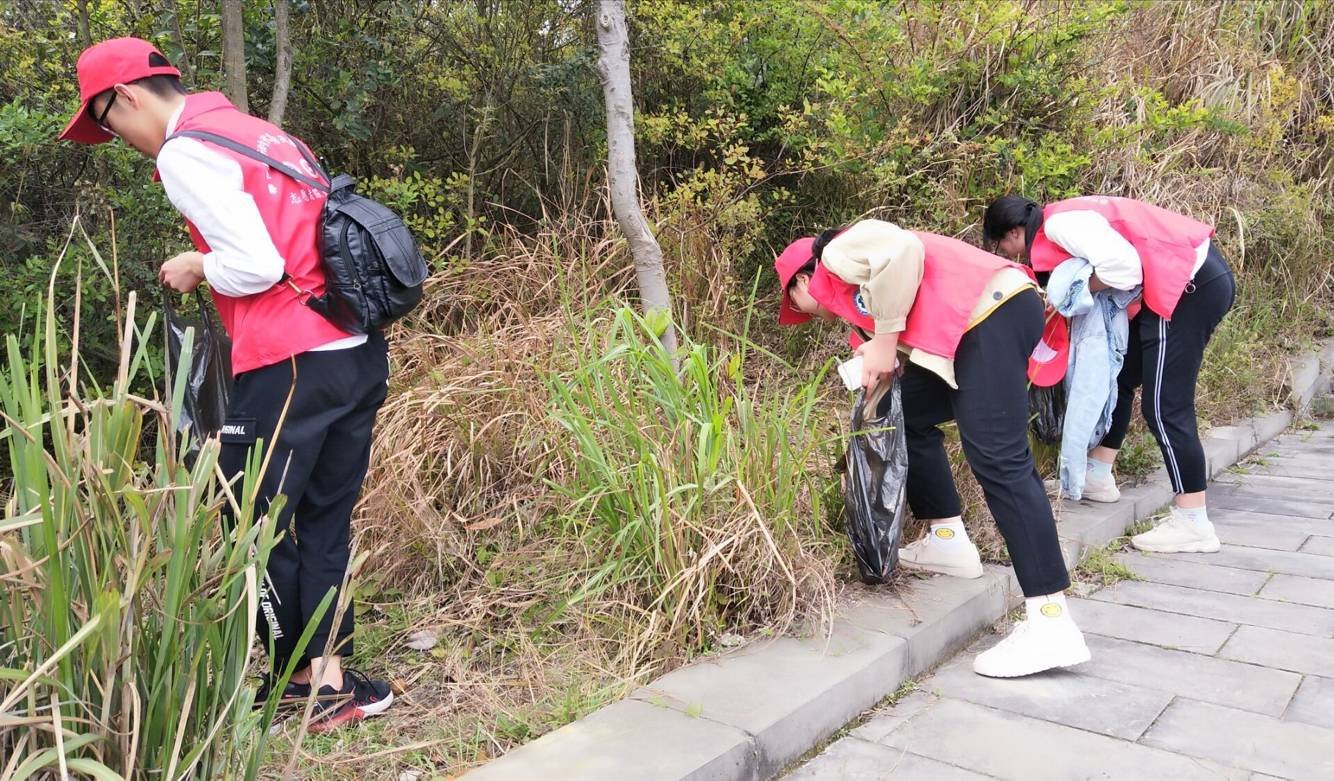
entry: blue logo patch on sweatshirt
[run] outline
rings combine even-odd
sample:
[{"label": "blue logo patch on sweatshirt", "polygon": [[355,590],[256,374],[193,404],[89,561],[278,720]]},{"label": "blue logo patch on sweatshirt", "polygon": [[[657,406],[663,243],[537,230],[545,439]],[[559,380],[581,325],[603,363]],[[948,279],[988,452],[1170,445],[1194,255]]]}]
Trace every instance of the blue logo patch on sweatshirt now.
[{"label": "blue logo patch on sweatshirt", "polygon": [[862,316],[870,316],[870,312],[865,303],[863,292],[859,291],[853,295],[853,302],[856,309]]}]

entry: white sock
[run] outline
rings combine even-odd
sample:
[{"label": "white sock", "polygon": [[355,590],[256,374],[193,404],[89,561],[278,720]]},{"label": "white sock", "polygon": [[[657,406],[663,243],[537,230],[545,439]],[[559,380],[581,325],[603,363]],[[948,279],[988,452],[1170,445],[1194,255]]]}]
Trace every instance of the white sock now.
[{"label": "white sock", "polygon": [[1207,507],[1201,506],[1202,507],[1188,509],[1174,506],[1174,510],[1177,515],[1193,523],[1198,524],[1208,523]]},{"label": "white sock", "polygon": [[1064,592],[1043,596],[1032,597],[1025,599],[1026,615],[1029,620],[1047,620],[1067,617],[1068,611]]},{"label": "white sock", "polygon": [[1090,457],[1087,461],[1086,471],[1089,478],[1095,478],[1104,481],[1109,480],[1113,478],[1112,469],[1113,465],[1110,463],[1103,462]]},{"label": "white sock", "polygon": [[930,532],[932,536],[932,544],[941,544],[945,545],[958,544],[969,544],[969,538],[961,517],[955,517],[930,522]]}]

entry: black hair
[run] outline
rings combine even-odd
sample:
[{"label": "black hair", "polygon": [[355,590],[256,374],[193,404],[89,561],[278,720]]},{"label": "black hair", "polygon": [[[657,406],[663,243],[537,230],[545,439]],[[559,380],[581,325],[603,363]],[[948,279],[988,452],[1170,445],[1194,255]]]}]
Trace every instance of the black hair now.
[{"label": "black hair", "polygon": [[812,246],[812,254],[815,259],[821,259],[825,249],[834,238],[845,230],[846,226],[841,226],[823,230],[817,237]]},{"label": "black hair", "polygon": [[143,87],[151,93],[160,98],[167,98],[173,95],[188,95],[187,91],[177,75],[159,74],[132,82]]},{"label": "black hair", "polygon": [[[184,95],[188,92],[177,76],[166,74],[160,74],[140,79],[133,82],[142,86],[151,93],[160,98],[167,98],[174,94]],[[171,64],[166,58],[157,52],[149,54],[149,65],[153,67],[171,66]]]},{"label": "black hair", "polygon": [[1025,230],[1025,239],[1026,247],[1031,248],[1037,230],[1041,227],[1043,220],[1042,208],[1036,203],[1024,197],[1011,193],[994,200],[987,208],[984,215],[983,226],[984,239],[988,246],[993,246],[1015,227],[1023,226]]},{"label": "black hair", "polygon": [[818,260],[816,257],[812,256],[809,260],[792,275],[788,282],[785,292],[790,291],[792,287],[796,284],[797,278],[802,275],[810,276],[814,274],[817,268]]}]

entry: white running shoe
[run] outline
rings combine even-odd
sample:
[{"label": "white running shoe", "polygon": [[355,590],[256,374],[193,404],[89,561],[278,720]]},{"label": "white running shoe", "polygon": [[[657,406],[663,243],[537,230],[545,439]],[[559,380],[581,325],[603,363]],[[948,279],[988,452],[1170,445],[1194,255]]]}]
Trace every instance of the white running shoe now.
[{"label": "white running shoe", "polygon": [[[1114,503],[1120,500],[1120,492],[1113,477],[1102,481],[1090,476],[1086,478],[1084,490],[1081,499],[1089,501],[1103,503]],[[1044,481],[1044,486],[1047,496],[1052,499],[1069,499],[1063,494],[1059,479],[1048,479]]]},{"label": "white running shoe", "polygon": [[1120,492],[1113,477],[1099,478],[1089,474],[1086,479],[1082,498],[1089,501],[1103,503],[1114,503],[1120,500]]},{"label": "white running shoe", "polygon": [[1210,553],[1219,551],[1221,546],[1212,523],[1208,521],[1198,522],[1190,520],[1182,516],[1173,508],[1166,521],[1153,529],[1131,537],[1131,545],[1139,551],[1159,553]]},{"label": "white running shoe", "polygon": [[997,678],[1012,678],[1030,675],[1051,669],[1073,666],[1088,661],[1091,655],[1081,632],[1065,610],[1057,618],[1044,615],[1019,622],[1009,635],[994,647],[978,655],[974,661],[974,671],[983,676]]},{"label": "white running shoe", "polygon": [[[906,566],[966,579],[980,578],[984,573],[978,549],[971,541],[954,539],[952,529],[940,529],[926,533],[924,537],[899,549],[900,562]],[[937,536],[942,533],[950,533],[950,537]]]}]

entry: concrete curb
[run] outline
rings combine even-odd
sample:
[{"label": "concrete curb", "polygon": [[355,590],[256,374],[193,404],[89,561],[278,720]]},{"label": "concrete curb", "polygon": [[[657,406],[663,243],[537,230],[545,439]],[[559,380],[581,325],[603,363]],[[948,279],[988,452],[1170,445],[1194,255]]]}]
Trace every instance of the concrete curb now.
[{"label": "concrete curb", "polygon": [[[670,779],[698,781],[756,781],[770,778],[913,677],[945,659],[1023,600],[1010,568],[989,566],[983,578],[969,581],[943,577],[914,581],[909,594],[874,596],[847,607],[836,617],[829,637],[783,637],[756,643],[670,672],[625,699],[535,740],[466,775],[474,781]],[[1309,408],[1314,398],[1329,392],[1334,346],[1334,339],[1317,349],[1294,357],[1286,384],[1291,408],[1209,431],[1203,441],[1212,478],[1282,432]],[[1116,505],[1066,504],[1058,511],[1059,529],[1067,564],[1073,569],[1090,551],[1106,546],[1139,520],[1149,518],[1171,501],[1172,491],[1163,471],[1142,485],[1125,491]]]}]

